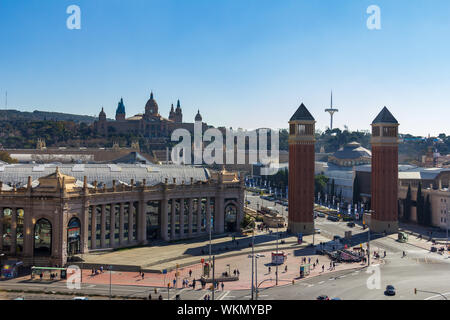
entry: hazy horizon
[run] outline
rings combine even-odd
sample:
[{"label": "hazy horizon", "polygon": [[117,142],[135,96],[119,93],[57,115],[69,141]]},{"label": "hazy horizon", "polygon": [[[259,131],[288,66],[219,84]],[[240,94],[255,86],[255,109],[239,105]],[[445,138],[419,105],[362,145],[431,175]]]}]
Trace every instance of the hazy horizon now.
[{"label": "hazy horizon", "polygon": [[[280,2],[265,0],[187,1],[165,0],[152,1],[144,0],[125,1],[115,0],[42,2],[37,0],[23,2],[4,0],[0,2],[0,33],[4,46],[0,53],[0,109],[5,109],[5,92],[8,91],[8,108],[31,112],[35,110],[97,116],[103,106],[108,118],[114,118],[118,101],[123,97],[128,117],[142,112],[152,90],[161,115],[168,118],[171,104],[180,99],[184,122],[192,122],[198,109],[209,125],[251,129],[263,127],[287,128],[290,117],[303,102],[317,121],[316,128],[324,131],[329,124],[329,115],[323,111],[330,105],[330,91],[333,90],[333,105],[339,109],[334,118],[334,126],[343,130],[346,124],[350,131],[369,130],[371,122],[385,105],[400,123],[400,132],[423,136],[448,133],[450,87],[448,55],[450,44],[445,40],[450,30],[450,21],[446,16],[450,8],[449,1],[437,0],[429,7],[425,1],[350,0],[334,3],[324,0],[311,1],[287,0]],[[77,4],[81,10],[81,30],[69,30],[66,25],[68,5]],[[381,30],[369,30],[366,25],[368,7],[373,4],[381,8]]]}]

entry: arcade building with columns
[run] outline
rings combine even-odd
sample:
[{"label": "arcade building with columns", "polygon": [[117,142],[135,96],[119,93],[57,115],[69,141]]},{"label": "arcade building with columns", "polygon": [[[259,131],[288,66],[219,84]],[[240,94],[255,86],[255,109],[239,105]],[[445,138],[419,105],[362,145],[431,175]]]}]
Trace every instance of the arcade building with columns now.
[{"label": "arcade building with columns", "polygon": [[202,237],[210,234],[220,234],[237,231],[243,218],[244,196],[244,182],[236,173],[225,171],[211,171],[201,167],[168,165],[162,166],[138,164],[106,164],[48,165],[16,165],[0,166],[0,251],[7,256],[21,259],[25,265],[65,265],[70,256],[112,248],[119,248],[140,245],[150,245],[155,241],[167,241]]}]

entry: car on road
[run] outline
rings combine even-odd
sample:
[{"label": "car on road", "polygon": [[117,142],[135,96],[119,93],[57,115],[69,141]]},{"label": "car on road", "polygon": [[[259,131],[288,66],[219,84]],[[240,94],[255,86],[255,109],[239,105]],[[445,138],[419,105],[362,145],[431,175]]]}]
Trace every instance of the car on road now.
[{"label": "car on road", "polygon": [[330,300],[328,296],[326,295],[321,295],[317,297],[316,300]]},{"label": "car on road", "polygon": [[355,223],[353,222],[348,222],[347,225],[349,227],[354,227],[355,225]]},{"label": "car on road", "polygon": [[337,297],[333,298],[330,300],[343,300],[341,298]]},{"label": "car on road", "polygon": [[251,204],[251,202],[247,200],[246,203],[247,205]]},{"label": "car on road", "polygon": [[323,217],[321,218],[325,217],[325,214],[320,212],[318,213],[317,214],[318,217]]},{"label": "car on road", "polygon": [[396,294],[395,289],[392,285],[387,285],[386,289],[384,293],[386,294],[384,295],[392,296]]},{"label": "car on road", "polygon": [[71,300],[90,300],[86,297],[75,297]]},{"label": "car on road", "polygon": [[340,219],[339,218],[335,216],[330,215],[326,218],[331,221],[338,222]]},{"label": "car on road", "polygon": [[317,228],[315,229],[315,233],[316,233],[320,234],[321,232],[321,230]]}]

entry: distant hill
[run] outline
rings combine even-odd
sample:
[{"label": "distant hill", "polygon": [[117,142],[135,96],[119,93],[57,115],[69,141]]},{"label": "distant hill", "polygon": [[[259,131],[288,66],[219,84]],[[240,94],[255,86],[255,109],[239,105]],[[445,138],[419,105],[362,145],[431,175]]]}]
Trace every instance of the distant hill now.
[{"label": "distant hill", "polygon": [[7,121],[17,120],[30,121],[72,121],[78,123],[86,123],[90,124],[98,119],[95,117],[84,115],[66,114],[68,113],[50,112],[40,111],[26,112],[15,110],[0,110],[0,120]]}]

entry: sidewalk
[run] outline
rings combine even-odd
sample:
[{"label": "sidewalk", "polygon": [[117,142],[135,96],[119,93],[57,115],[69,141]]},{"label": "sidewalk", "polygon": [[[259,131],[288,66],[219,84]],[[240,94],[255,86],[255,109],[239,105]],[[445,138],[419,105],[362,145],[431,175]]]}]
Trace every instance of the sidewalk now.
[{"label": "sidewalk", "polygon": [[[337,264],[335,269],[330,269],[330,260],[327,256],[315,255],[303,255],[301,249],[295,249],[283,250],[287,255],[287,260],[285,264],[278,267],[278,275],[279,273],[278,285],[286,285],[291,284],[294,279],[295,282],[306,280],[319,275],[332,273],[332,272],[365,267],[365,264],[355,263],[347,263]],[[169,283],[171,288],[174,288],[173,280],[176,279],[176,271],[171,271],[166,274],[148,273],[144,273],[144,278],[137,272],[114,271],[110,274],[108,270],[100,274],[92,276],[90,270],[83,270],[82,283],[92,285],[101,284],[106,285],[110,283],[110,276],[112,285],[127,285],[166,288]],[[251,259],[246,255],[229,257],[216,261],[215,275],[219,276],[224,272],[229,272],[233,274],[234,270],[239,270],[240,276],[240,280],[231,282],[224,282],[224,290],[247,290],[251,288]],[[271,266],[271,249],[256,259],[257,263],[257,281],[261,288],[274,287],[276,283],[275,278],[276,266]],[[199,280],[203,272],[201,263],[197,263],[183,268],[178,269],[179,272],[177,289],[182,289],[182,280],[187,279],[191,285],[193,279]],[[319,265],[314,268],[311,266],[311,271],[310,275],[302,279],[299,278],[299,268],[304,257],[311,259],[311,265],[319,260]],[[29,276],[17,279],[17,281],[30,280]],[[198,280],[195,290],[201,290],[200,282]],[[192,270],[192,277],[189,276],[189,270]],[[324,265],[324,270],[322,273],[322,265]],[[288,270],[284,271],[287,264]],[[35,283],[41,282],[36,279]],[[186,290],[192,290],[191,287]],[[271,269],[269,273],[269,265]]]},{"label": "sidewalk", "polygon": [[[85,268],[98,268],[101,266],[113,266],[113,270],[154,272],[162,274],[163,270],[171,271],[175,270],[177,266],[183,267],[200,263],[201,259],[209,260],[209,240],[197,240],[188,242],[181,242],[177,244],[161,244],[154,246],[126,249],[100,254],[87,254],[81,255],[85,263],[73,263],[84,267]],[[237,237],[234,243],[231,236],[225,236],[211,241],[212,245],[212,255],[215,255],[218,260],[223,258],[249,254],[251,251],[252,236]],[[261,232],[255,232],[255,252],[268,251],[276,249],[276,239],[273,233]],[[303,243],[299,245],[296,237],[279,238],[278,245],[279,249],[305,248],[311,243],[313,239],[312,235],[304,237]],[[315,243],[330,241],[329,239],[317,234],[314,239]],[[280,243],[284,240],[284,244]]]}]

